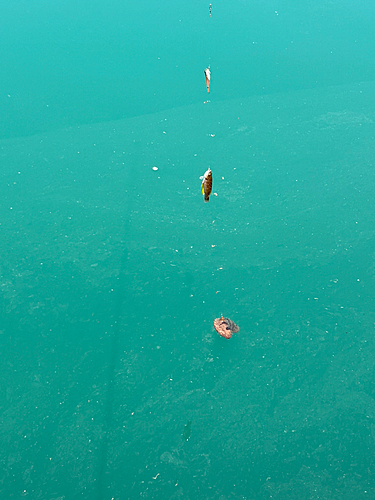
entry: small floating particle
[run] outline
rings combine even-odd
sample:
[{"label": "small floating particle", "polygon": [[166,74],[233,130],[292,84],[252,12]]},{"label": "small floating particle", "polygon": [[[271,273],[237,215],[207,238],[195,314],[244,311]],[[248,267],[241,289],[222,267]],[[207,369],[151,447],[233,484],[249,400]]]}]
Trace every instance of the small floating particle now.
[{"label": "small floating particle", "polygon": [[218,196],[218,195],[215,191],[213,194],[214,196]]},{"label": "small floating particle", "polygon": [[215,137],[215,134],[210,134],[211,137]]},{"label": "small floating particle", "polygon": [[157,166],[153,166],[152,169],[152,170],[157,171],[158,169],[158,167]]}]

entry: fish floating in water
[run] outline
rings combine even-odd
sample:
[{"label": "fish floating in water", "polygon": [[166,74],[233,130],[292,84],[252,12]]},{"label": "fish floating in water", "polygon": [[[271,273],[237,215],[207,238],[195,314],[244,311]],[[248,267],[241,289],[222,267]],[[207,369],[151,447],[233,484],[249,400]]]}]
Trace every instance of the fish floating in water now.
[{"label": "fish floating in water", "polygon": [[239,331],[239,327],[233,321],[228,318],[224,318],[221,314],[221,317],[214,320],[213,324],[215,329],[219,335],[227,339],[230,339],[233,333],[237,333]]},{"label": "fish floating in water", "polygon": [[187,441],[190,439],[191,431],[191,421],[189,420],[187,424],[184,427],[183,438],[186,442]]},{"label": "fish floating in water", "polygon": [[209,85],[210,87],[210,82],[211,74],[210,69],[209,67],[204,70],[204,71],[206,82],[207,91],[208,93],[210,92]]},{"label": "fish floating in water", "polygon": [[210,168],[208,168],[204,175],[199,178],[202,180],[201,189],[202,193],[204,196],[204,201],[207,202],[209,201],[209,198],[212,191],[212,172]]}]

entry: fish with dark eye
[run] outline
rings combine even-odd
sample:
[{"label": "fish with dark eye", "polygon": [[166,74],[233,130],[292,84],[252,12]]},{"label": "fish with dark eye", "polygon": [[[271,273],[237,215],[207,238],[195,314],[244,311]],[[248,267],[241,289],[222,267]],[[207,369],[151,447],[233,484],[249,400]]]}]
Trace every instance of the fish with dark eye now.
[{"label": "fish with dark eye", "polygon": [[212,184],[213,180],[212,176],[212,172],[210,168],[208,168],[208,169],[200,179],[202,180],[201,189],[202,193],[204,196],[204,201],[208,203],[212,190]]},{"label": "fish with dark eye", "polygon": [[237,333],[239,330],[239,328],[237,324],[228,318],[224,318],[221,314],[221,317],[216,319],[215,319],[213,324],[215,329],[219,335],[227,339],[230,339],[233,333]]}]

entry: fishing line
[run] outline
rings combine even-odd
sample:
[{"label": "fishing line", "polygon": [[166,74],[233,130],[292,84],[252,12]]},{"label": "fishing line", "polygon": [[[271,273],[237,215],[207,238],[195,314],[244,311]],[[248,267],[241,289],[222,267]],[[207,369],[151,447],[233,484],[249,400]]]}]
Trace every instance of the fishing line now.
[{"label": "fishing line", "polygon": [[[113,287],[116,291],[114,303],[112,333],[110,339],[106,387],[107,391],[105,397],[103,415],[103,430],[101,444],[98,461],[99,461],[97,479],[97,496],[98,500],[103,500],[110,490],[111,485],[106,482],[109,443],[113,433],[114,422],[113,415],[113,404],[115,389],[116,368],[119,360],[119,350],[121,335],[125,327],[126,319],[130,314],[129,301],[130,297],[129,290],[129,251],[126,242],[131,240],[130,236],[131,232],[131,216],[133,205],[133,198],[130,194],[135,192],[133,188],[134,184],[134,175],[138,165],[134,164],[129,161],[127,165],[128,169],[128,174],[126,177],[126,191],[124,192],[125,208],[123,232],[124,237],[120,240],[123,245],[121,252],[119,271],[116,287]],[[136,147],[136,151],[132,151],[129,155],[133,158],[140,158],[139,149],[138,144],[134,144]]]},{"label": "fishing line", "polygon": [[125,247],[122,254],[120,273],[118,279],[117,294],[114,311],[114,321],[111,340],[108,364],[107,388],[107,392],[105,400],[103,418],[103,432],[102,443],[99,458],[98,483],[98,500],[105,498],[105,492],[110,485],[106,485],[105,477],[106,473],[108,458],[108,448],[113,429],[113,400],[115,388],[115,377],[118,358],[118,349],[120,342],[120,335],[122,330],[122,326],[121,316],[125,314],[124,307],[126,300],[126,289],[125,270],[127,266],[128,256],[128,251]]}]

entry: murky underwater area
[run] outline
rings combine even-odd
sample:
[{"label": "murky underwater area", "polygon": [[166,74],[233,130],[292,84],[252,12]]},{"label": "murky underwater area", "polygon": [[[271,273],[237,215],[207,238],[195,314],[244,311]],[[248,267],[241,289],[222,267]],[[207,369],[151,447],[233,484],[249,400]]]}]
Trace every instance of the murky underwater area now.
[{"label": "murky underwater area", "polygon": [[[63,499],[86,498],[186,498],[229,499],[374,498],[375,385],[374,380],[374,162],[375,105],[373,83],[194,105],[127,120],[71,128],[34,137],[1,140],[0,285],[2,373],[1,400],[1,460],[4,468],[0,489],[3,498]],[[241,329],[228,340],[217,335],[212,322],[221,315],[231,318]],[[213,171],[213,196],[204,204],[199,178],[209,166]]]}]

